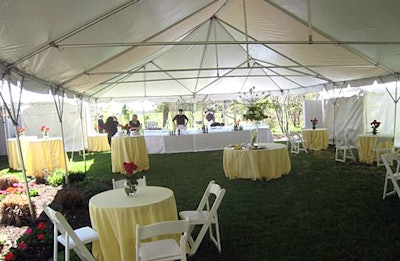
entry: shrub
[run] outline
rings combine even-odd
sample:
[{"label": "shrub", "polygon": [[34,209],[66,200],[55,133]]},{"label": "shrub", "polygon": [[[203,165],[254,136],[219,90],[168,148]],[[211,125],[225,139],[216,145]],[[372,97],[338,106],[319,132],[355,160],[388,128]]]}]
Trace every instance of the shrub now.
[{"label": "shrub", "polygon": [[85,203],[85,196],[83,192],[77,189],[73,188],[64,188],[57,193],[54,199],[56,205],[57,205],[61,206],[64,211],[69,211],[81,206]]},{"label": "shrub", "polygon": [[[28,228],[16,242],[16,247],[11,247],[8,253],[4,255],[4,260],[47,260],[51,257],[52,251],[51,252],[52,246],[53,236],[50,229],[48,229],[52,226],[47,226],[46,222],[40,222],[36,225]],[[36,256],[40,259],[35,259]]]},{"label": "shrub", "polygon": [[29,208],[29,202],[27,196],[25,195],[9,194],[3,199],[1,207],[1,213],[2,217],[1,219],[1,223],[7,225],[23,226],[28,225],[32,223],[31,216]]},{"label": "shrub", "polygon": [[54,172],[52,175],[48,176],[47,181],[48,184],[56,187],[64,183],[64,174],[61,172]]},{"label": "shrub", "polygon": [[18,183],[20,183],[20,179],[17,176],[9,174],[7,175],[0,176],[0,190],[6,190],[8,188],[13,186],[13,184]]},{"label": "shrub", "polygon": [[85,174],[83,173],[78,172],[75,172],[71,173],[67,176],[69,184],[70,183],[74,183],[79,182],[84,180],[85,176]]},{"label": "shrub", "polygon": [[37,185],[38,184],[45,184],[47,179],[49,176],[49,171],[46,169],[43,170],[38,172],[36,172],[35,171],[34,176],[36,180]]}]

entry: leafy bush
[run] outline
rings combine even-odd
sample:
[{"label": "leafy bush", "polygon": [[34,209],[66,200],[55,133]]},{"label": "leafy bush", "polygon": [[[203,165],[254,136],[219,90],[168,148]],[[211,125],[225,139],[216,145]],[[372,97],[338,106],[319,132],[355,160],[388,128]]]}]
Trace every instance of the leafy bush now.
[{"label": "leafy bush", "polygon": [[31,216],[29,208],[29,203],[28,199],[26,195],[10,194],[3,199],[0,210],[2,216],[1,221],[2,224],[8,225],[23,226],[31,224]]},{"label": "leafy bush", "polygon": [[79,182],[84,180],[85,176],[85,174],[80,172],[73,172],[71,173],[67,176],[69,184],[70,183],[74,183]]},{"label": "leafy bush", "polygon": [[61,172],[54,172],[52,175],[48,176],[47,181],[48,184],[52,186],[58,186],[62,184],[64,184],[65,178],[64,179],[64,174]]},{"label": "leafy bush", "polygon": [[45,184],[47,179],[49,176],[49,171],[46,169],[43,170],[38,172],[33,173],[37,184]]},{"label": "leafy bush", "polygon": [[17,176],[9,174],[8,175],[4,175],[0,176],[0,190],[6,190],[8,188],[13,186],[13,184],[18,183],[20,183],[20,179]]}]

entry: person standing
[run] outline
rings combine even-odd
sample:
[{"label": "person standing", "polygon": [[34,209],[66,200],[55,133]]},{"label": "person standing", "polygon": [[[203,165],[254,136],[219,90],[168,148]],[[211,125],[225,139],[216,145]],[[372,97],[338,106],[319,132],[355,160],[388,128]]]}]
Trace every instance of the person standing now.
[{"label": "person standing", "polygon": [[98,119],[98,127],[99,133],[104,133],[105,131],[105,124],[103,120],[103,117],[105,116],[101,115],[100,115]]},{"label": "person standing", "polygon": [[215,120],[215,118],[213,112],[209,111],[206,110],[204,113],[206,119],[208,124],[208,128],[212,127],[211,126],[211,124],[213,124]]},{"label": "person standing", "polygon": [[107,133],[108,141],[111,147],[111,139],[118,131],[119,122],[115,116],[111,116],[109,117],[108,117],[105,123],[105,130]]},{"label": "person standing", "polygon": [[131,131],[139,131],[141,126],[141,124],[139,120],[138,121],[138,116],[137,114],[133,114],[132,119],[129,123],[130,132]]},{"label": "person standing", "polygon": [[174,127],[179,129],[180,130],[185,129],[189,121],[189,120],[186,115],[183,114],[183,109],[179,109],[179,114],[175,115],[173,119],[172,120],[174,124]]}]

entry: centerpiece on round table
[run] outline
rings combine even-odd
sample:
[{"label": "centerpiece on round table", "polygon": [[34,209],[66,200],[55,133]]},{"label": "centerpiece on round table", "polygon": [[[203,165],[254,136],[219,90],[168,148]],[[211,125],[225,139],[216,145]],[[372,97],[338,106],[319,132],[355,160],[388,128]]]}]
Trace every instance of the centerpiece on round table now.
[{"label": "centerpiece on round table", "polygon": [[372,133],[373,135],[377,135],[377,130],[381,123],[381,122],[375,120],[370,123],[372,129]]},{"label": "centerpiece on round table", "polygon": [[125,170],[126,179],[124,185],[124,189],[126,194],[131,197],[135,197],[137,192],[137,187],[138,183],[135,175],[136,171],[137,173],[138,167],[134,162],[125,162],[124,161],[123,166]]},{"label": "centerpiece on round table", "polygon": [[245,92],[243,96],[239,96],[242,100],[243,104],[245,105],[247,109],[243,117],[245,120],[249,120],[256,123],[256,129],[252,132],[251,141],[251,147],[255,147],[254,144],[257,139],[258,131],[258,122],[265,119],[269,117],[265,114],[266,106],[267,108],[266,99],[267,96],[264,95],[264,92],[260,93],[256,93],[254,92],[255,88],[254,85],[253,87],[249,89],[249,94],[248,96]]},{"label": "centerpiece on round table", "polygon": [[25,128],[21,127],[20,128],[19,126],[18,131],[20,137],[24,136],[25,130]]},{"label": "centerpiece on round table", "polygon": [[312,129],[316,129],[316,126],[318,122],[318,120],[314,117],[315,118],[311,119],[312,127]]},{"label": "centerpiece on round table", "polygon": [[44,124],[42,127],[41,125],[41,129],[40,129],[42,133],[44,139],[47,139],[49,136],[50,128],[45,126]]}]

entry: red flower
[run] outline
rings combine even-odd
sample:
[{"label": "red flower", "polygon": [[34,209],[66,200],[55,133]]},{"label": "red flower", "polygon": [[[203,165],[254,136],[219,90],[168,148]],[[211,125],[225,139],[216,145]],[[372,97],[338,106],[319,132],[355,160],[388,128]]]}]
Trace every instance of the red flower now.
[{"label": "red flower", "polygon": [[124,162],[123,165],[127,175],[128,175],[128,176],[133,174],[135,170],[139,169],[138,168],[138,166],[132,162],[126,163],[128,162]]},{"label": "red flower", "polygon": [[319,121],[315,118],[310,120],[312,121],[311,122],[315,124],[316,123]]},{"label": "red flower", "polygon": [[43,230],[47,227],[46,226],[45,222],[40,222],[37,227],[39,230]]},{"label": "red flower", "polygon": [[25,232],[26,235],[30,235],[33,231],[32,228],[28,227],[30,228],[27,228],[27,230]]},{"label": "red flower", "polygon": [[11,252],[10,252],[5,255],[4,256],[4,260],[8,261],[9,260],[14,260],[15,259],[15,255]]},{"label": "red flower", "polygon": [[381,122],[375,120],[369,124],[372,125],[372,128],[378,128],[380,126]]},{"label": "red flower", "polygon": [[44,239],[45,239],[45,235],[43,234],[38,234],[37,239],[40,241]]}]

